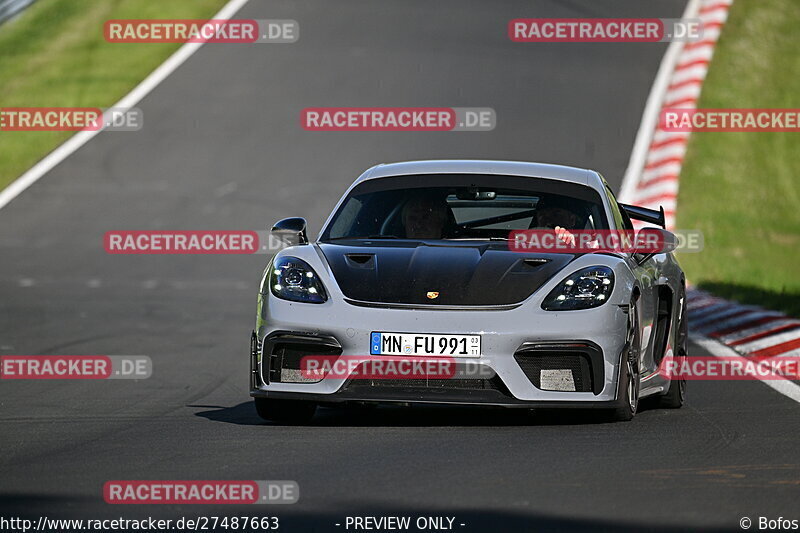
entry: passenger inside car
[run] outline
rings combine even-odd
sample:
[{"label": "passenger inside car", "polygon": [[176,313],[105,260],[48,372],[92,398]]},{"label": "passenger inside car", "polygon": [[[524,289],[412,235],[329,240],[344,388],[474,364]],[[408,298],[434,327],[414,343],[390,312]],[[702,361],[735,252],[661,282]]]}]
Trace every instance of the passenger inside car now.
[{"label": "passenger inside car", "polygon": [[542,199],[537,207],[536,216],[536,229],[544,230],[549,229],[553,229],[561,240],[571,245],[575,245],[575,235],[568,230],[574,230],[581,229],[582,218],[579,214],[575,212],[573,205],[567,200],[556,197],[551,197]]}]

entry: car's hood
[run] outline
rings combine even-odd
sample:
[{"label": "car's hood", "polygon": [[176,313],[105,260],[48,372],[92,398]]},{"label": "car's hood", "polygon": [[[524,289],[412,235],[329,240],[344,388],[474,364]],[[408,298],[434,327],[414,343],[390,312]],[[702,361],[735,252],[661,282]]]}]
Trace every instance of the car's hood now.
[{"label": "car's hood", "polygon": [[462,306],[508,305],[520,302],[532,294],[548,280],[563,269],[576,256],[569,254],[528,254],[508,250],[507,243],[487,243],[395,241],[344,241],[340,243],[319,243],[320,248],[328,262],[338,284],[347,298],[368,302]]}]

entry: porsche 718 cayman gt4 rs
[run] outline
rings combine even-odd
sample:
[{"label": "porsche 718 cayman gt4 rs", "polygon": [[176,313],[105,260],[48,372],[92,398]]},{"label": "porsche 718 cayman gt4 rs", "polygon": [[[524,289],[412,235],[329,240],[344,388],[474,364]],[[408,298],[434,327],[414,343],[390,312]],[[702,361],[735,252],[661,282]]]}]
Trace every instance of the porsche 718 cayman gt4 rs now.
[{"label": "porsche 718 cayman gt4 rs", "polygon": [[[602,175],[590,170],[537,163],[447,160],[378,165],[364,172],[342,196],[316,239],[308,240],[304,218],[291,218],[278,221],[271,231],[281,238],[293,237],[294,244],[277,252],[265,270],[260,284],[256,325],[251,338],[251,395],[262,418],[288,422],[306,422],[319,404],[401,402],[484,405],[531,408],[549,407],[605,408],[618,419],[629,420],[635,415],[641,397],[658,396],[662,407],[681,407],[686,384],[659,371],[664,357],[686,357],[685,276],[670,252],[555,250],[548,252],[514,249],[509,236],[514,232],[543,229],[569,236],[571,231],[633,231],[632,218],[663,226],[665,213],[618,203]],[[374,375],[351,365],[327,373],[311,374],[303,366],[311,357],[325,361],[412,360],[416,369],[444,357],[457,370],[446,375]]]}]

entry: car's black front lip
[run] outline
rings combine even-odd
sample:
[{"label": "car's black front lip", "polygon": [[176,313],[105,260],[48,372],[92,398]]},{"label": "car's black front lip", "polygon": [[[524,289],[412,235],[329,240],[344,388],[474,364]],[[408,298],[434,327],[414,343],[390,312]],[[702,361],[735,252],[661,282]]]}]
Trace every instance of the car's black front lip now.
[{"label": "car's black front lip", "polygon": [[343,391],[332,394],[325,394],[273,391],[258,389],[251,390],[250,395],[255,398],[263,398],[308,401],[324,404],[369,403],[401,403],[488,406],[509,408],[574,409],[612,409],[622,406],[618,400],[600,401],[561,401],[521,400],[505,395],[498,391],[439,391],[421,390],[412,393],[409,389],[379,388],[375,387],[371,392],[355,392]]}]

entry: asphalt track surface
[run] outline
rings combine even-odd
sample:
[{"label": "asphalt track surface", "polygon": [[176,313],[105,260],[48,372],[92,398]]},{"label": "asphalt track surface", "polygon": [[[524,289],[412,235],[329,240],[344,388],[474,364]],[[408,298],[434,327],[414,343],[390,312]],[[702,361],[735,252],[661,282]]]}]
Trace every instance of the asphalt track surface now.
[{"label": "asphalt track surface", "polygon": [[[618,188],[664,44],[515,44],[505,36],[506,22],[516,17],[680,17],[683,1],[391,2],[251,2],[238,17],[298,19],[301,40],[285,45],[206,45],[140,103],[146,124],[138,133],[108,132],[99,135],[0,211],[0,354],[93,354],[150,355],[155,371],[148,381],[0,381],[0,516],[93,518],[119,516],[278,515],[284,531],[338,531],[346,515],[444,515],[456,517],[457,531],[682,528],[738,529],[741,516],[798,517],[797,404],[758,382],[692,382],[686,407],[676,411],[645,409],[630,423],[598,423],[591,413],[540,413],[433,407],[321,410],[309,427],[283,427],[260,422],[247,395],[248,339],[253,325],[257,282],[267,256],[108,256],[102,249],[102,235],[110,229],[264,229],[283,216],[304,215],[315,233],[343,189],[364,169],[378,162],[431,158],[483,158],[545,161],[596,168]],[[112,479],[289,479],[300,483],[301,501],[289,507],[111,506],[102,501],[102,484]],[[299,128],[300,110],[312,106],[424,106],[491,107],[497,111],[497,128],[491,132],[399,133],[311,133]]]}]

